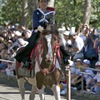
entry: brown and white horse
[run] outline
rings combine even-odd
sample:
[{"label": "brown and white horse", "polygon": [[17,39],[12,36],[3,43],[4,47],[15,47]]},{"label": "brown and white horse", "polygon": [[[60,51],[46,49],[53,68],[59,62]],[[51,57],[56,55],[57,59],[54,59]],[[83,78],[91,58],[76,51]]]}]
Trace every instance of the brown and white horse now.
[{"label": "brown and white horse", "polygon": [[19,78],[18,81],[19,88],[22,98],[22,100],[24,100],[24,95],[25,91],[24,86],[25,80],[30,81],[28,82],[32,84],[32,90],[30,95],[30,99],[28,100],[34,100],[36,91],[37,89],[40,97],[40,100],[45,100],[44,91],[44,90],[46,86],[50,87],[54,94],[55,98],[55,100],[61,100],[60,95],[60,86],[59,88],[60,76],[61,72],[60,71],[60,66],[62,61],[60,55],[60,48],[57,35],[58,35],[58,32],[54,30],[50,31],[45,30],[45,32],[44,30],[40,36],[38,43],[35,48],[34,53],[34,54],[31,58],[33,66],[34,64],[35,66],[35,76],[33,78],[29,78],[23,77]]}]

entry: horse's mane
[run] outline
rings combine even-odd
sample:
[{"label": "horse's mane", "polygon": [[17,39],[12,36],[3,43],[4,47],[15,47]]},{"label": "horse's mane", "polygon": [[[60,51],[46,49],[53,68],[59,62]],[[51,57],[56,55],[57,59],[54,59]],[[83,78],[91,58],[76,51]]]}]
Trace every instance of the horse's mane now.
[{"label": "horse's mane", "polygon": [[58,32],[57,25],[53,24],[51,25],[50,25],[45,29],[43,30],[42,34],[44,35],[51,34],[58,35]]}]

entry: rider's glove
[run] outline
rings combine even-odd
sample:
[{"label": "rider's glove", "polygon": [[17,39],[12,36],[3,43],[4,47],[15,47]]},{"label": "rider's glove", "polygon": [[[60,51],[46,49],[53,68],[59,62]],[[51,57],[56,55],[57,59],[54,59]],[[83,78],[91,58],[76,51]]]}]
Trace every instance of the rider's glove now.
[{"label": "rider's glove", "polygon": [[41,26],[38,26],[37,30],[40,32],[41,32],[45,29]]}]

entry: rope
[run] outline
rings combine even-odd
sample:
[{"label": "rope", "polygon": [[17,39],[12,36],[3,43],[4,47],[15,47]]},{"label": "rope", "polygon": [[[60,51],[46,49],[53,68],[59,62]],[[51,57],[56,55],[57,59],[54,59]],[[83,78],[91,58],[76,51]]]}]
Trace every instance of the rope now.
[{"label": "rope", "polygon": [[0,59],[0,61],[11,63],[15,63],[16,62],[8,60]]}]

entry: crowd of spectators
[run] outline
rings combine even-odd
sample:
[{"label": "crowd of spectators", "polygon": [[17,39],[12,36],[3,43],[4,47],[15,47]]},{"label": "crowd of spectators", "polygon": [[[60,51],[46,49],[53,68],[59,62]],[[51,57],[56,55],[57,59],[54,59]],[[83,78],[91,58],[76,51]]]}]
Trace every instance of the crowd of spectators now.
[{"label": "crowd of spectators", "polygon": [[9,77],[13,77],[14,75],[14,68],[15,70],[14,59],[15,53],[17,49],[28,44],[27,40],[31,35],[32,31],[31,33],[31,30],[27,29],[23,26],[20,25],[16,23],[17,24],[7,23],[6,22],[5,27],[1,26],[0,27],[0,70],[1,72],[5,72],[7,75],[9,80]]},{"label": "crowd of spectators", "polygon": [[[83,25],[81,24],[78,30],[76,32],[75,27],[71,27],[73,28],[69,30],[71,31],[66,30],[63,28],[61,32],[63,35],[64,40],[65,38],[65,43],[64,47],[67,53],[69,51],[71,55],[70,63],[71,73],[71,86],[72,88],[77,90],[80,91],[83,89],[83,90],[97,94],[99,94],[100,96],[100,81],[99,74],[100,76],[100,71],[98,71],[100,68],[100,34],[98,35],[97,36],[95,28],[89,27],[87,24]],[[66,85],[67,87],[67,83],[68,82],[64,81],[60,83],[61,90],[61,94],[66,94],[67,92]],[[83,83],[83,87],[82,85]],[[98,70],[95,70],[96,69]]]},{"label": "crowd of spectators", "polygon": [[[100,59],[99,55],[100,49],[100,37],[95,34],[95,29],[93,28],[91,28],[87,25],[81,25],[78,31],[68,31],[64,30],[62,33],[65,41],[65,45],[64,46],[66,51],[68,51],[71,55],[70,61],[71,75],[71,86],[76,89],[79,90],[83,89],[81,88],[82,80],[84,80],[83,83],[84,90],[88,90],[89,89],[97,94],[100,94],[100,80],[99,75],[100,77],[100,72],[95,72],[88,68],[99,69],[100,69]],[[32,32],[32,30],[30,30],[18,24],[8,24],[4,27],[0,27],[0,71],[5,72],[6,72],[9,80],[9,77],[13,77],[14,75],[14,71],[13,71],[15,67],[14,63],[11,63],[15,61],[14,60],[15,53],[17,49],[28,44],[27,39],[31,36]],[[66,88],[67,82],[64,81],[60,83],[61,89],[61,94],[65,94],[67,92]],[[82,73],[82,72],[85,72],[84,76]],[[8,61],[13,61],[11,62]],[[83,75],[83,77],[81,76]]]}]

